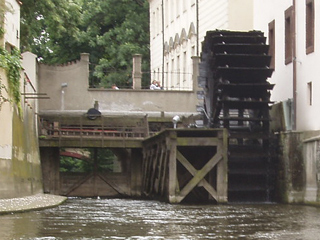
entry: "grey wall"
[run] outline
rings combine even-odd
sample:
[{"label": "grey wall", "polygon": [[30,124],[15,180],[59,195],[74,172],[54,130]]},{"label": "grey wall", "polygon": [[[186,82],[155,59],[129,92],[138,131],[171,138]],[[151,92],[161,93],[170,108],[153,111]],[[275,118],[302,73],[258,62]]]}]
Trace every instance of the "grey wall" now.
[{"label": "grey wall", "polygon": [[[127,112],[132,113],[138,112],[143,113],[176,112],[195,113],[198,102],[195,91],[177,91],[147,90],[122,89],[118,90],[106,89],[88,89],[89,69],[89,56],[83,53],[79,61],[61,66],[51,66],[39,64],[39,87],[41,93],[47,93],[50,99],[45,99],[39,100],[39,107],[40,111],[76,111],[87,110],[93,107],[95,101],[99,101],[99,110],[102,112],[108,112],[123,113]],[[68,87],[61,87],[65,82]]]}]

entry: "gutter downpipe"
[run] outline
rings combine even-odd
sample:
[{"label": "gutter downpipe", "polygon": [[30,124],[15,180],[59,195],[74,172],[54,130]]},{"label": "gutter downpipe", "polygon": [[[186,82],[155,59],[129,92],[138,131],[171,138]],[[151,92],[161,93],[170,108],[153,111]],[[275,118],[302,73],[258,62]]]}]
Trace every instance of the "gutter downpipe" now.
[{"label": "gutter downpipe", "polygon": [[292,48],[293,54],[293,121],[292,130],[296,130],[297,122],[297,63],[296,40],[296,0],[293,0],[293,13],[292,11],[293,19],[293,41],[292,45],[293,49]]},{"label": "gutter downpipe", "polygon": [[197,39],[196,43],[197,42],[196,50],[196,54],[199,58],[199,0],[196,0],[196,20],[197,30],[196,30],[197,32],[196,37],[197,35]]},{"label": "gutter downpipe", "polygon": [[165,60],[164,53],[165,52],[164,39],[165,38],[164,35],[164,0],[162,0],[162,47],[163,45],[162,50],[162,85],[160,86],[164,86],[164,64]]}]

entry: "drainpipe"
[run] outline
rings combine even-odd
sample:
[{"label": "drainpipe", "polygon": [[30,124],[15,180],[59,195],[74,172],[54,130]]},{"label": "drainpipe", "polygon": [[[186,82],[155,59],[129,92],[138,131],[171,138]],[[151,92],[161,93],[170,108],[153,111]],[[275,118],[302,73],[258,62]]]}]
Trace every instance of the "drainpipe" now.
[{"label": "drainpipe", "polygon": [[164,86],[164,61],[165,63],[164,53],[165,49],[164,44],[164,0],[162,0],[162,85],[160,86]]},{"label": "drainpipe", "polygon": [[297,62],[296,43],[296,0],[293,0],[293,10],[292,14],[293,26],[292,25],[293,31],[292,47],[293,55],[293,119],[292,130],[296,130],[297,120]]},{"label": "drainpipe", "polygon": [[197,31],[196,38],[197,36],[196,45],[197,43],[196,48],[196,55],[199,56],[199,0],[196,0],[196,26],[197,30],[195,31]]}]

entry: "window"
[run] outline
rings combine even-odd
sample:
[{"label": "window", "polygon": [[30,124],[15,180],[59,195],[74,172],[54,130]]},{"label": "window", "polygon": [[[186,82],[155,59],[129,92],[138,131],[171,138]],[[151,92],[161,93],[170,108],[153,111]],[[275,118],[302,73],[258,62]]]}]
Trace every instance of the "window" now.
[{"label": "window", "polygon": [[271,57],[270,68],[275,69],[275,20],[273,20],[273,21],[269,23],[269,30],[268,34],[269,44],[269,54],[272,58]]},{"label": "window", "polygon": [[314,0],[306,0],[306,54],[308,54],[314,52],[314,12]]},{"label": "window", "polygon": [[169,15],[170,17],[169,10],[169,5],[168,0],[166,0],[165,7],[165,26],[167,27],[169,23]]},{"label": "window", "polygon": [[292,6],[286,10],[285,13],[285,64],[288,64],[292,62],[293,52],[292,54],[293,46],[293,24],[293,18],[292,16],[293,8]]},{"label": "window", "polygon": [[183,54],[183,71],[182,69],[183,82],[186,82],[187,78],[187,54],[185,51]]},{"label": "window", "polygon": [[307,85],[308,83],[308,87],[309,99],[309,105],[312,106],[312,82],[308,82]]},{"label": "window", "polygon": [[152,25],[151,34],[153,38],[156,36],[156,30],[155,32],[156,24],[157,24],[156,21],[156,14],[154,11],[152,14]]},{"label": "window", "polygon": [[177,60],[176,65],[177,63],[176,70],[176,83],[177,87],[181,88],[180,87],[180,77],[181,73],[180,64],[180,56],[177,56]]},{"label": "window", "polygon": [[184,0],[182,0],[183,6],[183,12],[187,11],[187,5],[188,1]]},{"label": "window", "polygon": [[176,0],[176,17],[179,18],[180,16],[180,2],[181,4],[180,0]]}]

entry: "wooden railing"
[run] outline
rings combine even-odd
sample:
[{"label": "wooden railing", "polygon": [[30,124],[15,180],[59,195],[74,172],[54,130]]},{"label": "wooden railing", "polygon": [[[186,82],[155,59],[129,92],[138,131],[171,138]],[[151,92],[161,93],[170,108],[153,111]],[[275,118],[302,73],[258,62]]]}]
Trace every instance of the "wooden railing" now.
[{"label": "wooden railing", "polygon": [[141,138],[145,138],[149,136],[148,127],[148,123],[146,117],[140,118],[132,118],[116,117],[112,118],[108,117],[99,117],[99,119],[92,120],[88,120],[85,116],[75,117],[68,117],[56,116],[54,117],[41,117],[39,125],[39,135],[43,138]]}]

